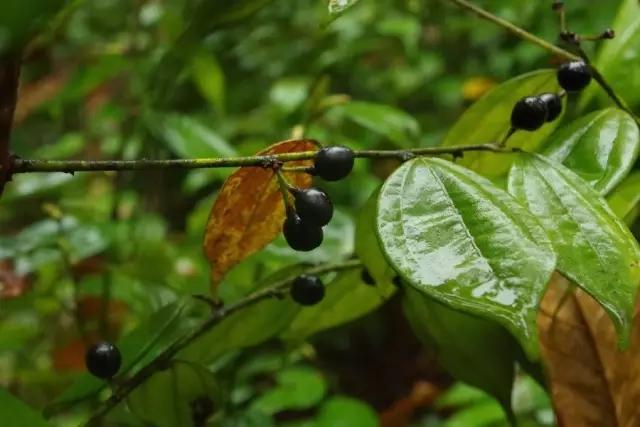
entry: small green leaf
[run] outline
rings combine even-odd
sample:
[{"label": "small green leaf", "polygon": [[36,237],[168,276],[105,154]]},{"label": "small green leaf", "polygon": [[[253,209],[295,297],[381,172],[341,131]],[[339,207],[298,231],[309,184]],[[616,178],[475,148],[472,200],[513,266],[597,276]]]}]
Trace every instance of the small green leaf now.
[{"label": "small green leaf", "polygon": [[640,205],[640,172],[634,172],[628,176],[621,184],[617,186],[607,199],[608,204],[615,214],[620,218],[624,219],[627,224],[633,223],[638,214],[638,205]]},{"label": "small green leaf", "polygon": [[389,139],[393,143],[400,147],[406,148],[414,146],[416,140],[420,132],[420,127],[416,120],[405,112],[396,108],[387,105],[355,101],[342,106],[341,110],[345,116],[362,126]]},{"label": "small green leaf", "polygon": [[536,323],[537,308],[547,283],[555,267],[555,256],[544,231],[535,218],[508,194],[480,176],[462,167],[441,159],[418,158],[404,164],[385,182],[379,197],[377,213],[378,235],[384,252],[392,267],[411,285],[428,295],[456,309],[498,322],[508,329],[518,339],[530,358],[537,359],[538,349]]},{"label": "small green leaf", "polygon": [[334,396],[322,405],[315,421],[314,427],[379,427],[378,417],[374,409],[364,402],[345,396]]},{"label": "small green leaf", "polygon": [[356,4],[360,0],[329,0],[328,9],[330,14],[334,15],[343,13],[345,11]]},{"label": "small green leaf", "polygon": [[494,396],[508,412],[511,412],[511,392],[514,379],[515,355],[516,343],[506,330],[495,323],[454,310],[431,299],[416,290],[408,288],[402,303],[408,320],[416,335],[422,340],[435,352],[438,362],[453,376],[459,380],[479,388]]},{"label": "small green leaf", "polygon": [[636,241],[622,221],[617,218],[597,192],[585,181],[565,167],[542,156],[522,154],[509,174],[509,192],[514,195],[538,217],[548,234],[558,256],[558,270],[595,298],[606,310],[614,322],[622,345],[627,344],[638,287],[640,283],[640,249]]},{"label": "small green leaf", "polygon": [[564,165],[572,170],[602,194],[608,193],[627,175],[637,158],[640,145],[640,133],[634,119],[625,112],[614,108],[609,108],[591,113],[562,128],[551,137],[551,141],[545,150],[544,155]]},{"label": "small green leaf", "polygon": [[196,119],[186,116],[172,115],[168,115],[163,117],[156,117],[160,124],[160,131],[162,138],[176,154],[184,158],[226,157],[237,155],[236,150],[211,129]]},{"label": "small green leaf", "polygon": [[[511,111],[516,102],[523,97],[540,94],[546,92],[558,92],[558,87],[554,70],[540,70],[516,77],[494,88],[469,108],[461,117],[451,129],[444,141],[442,146],[454,146],[496,142],[500,141],[510,127],[510,121]],[[465,154],[460,163],[483,175],[491,177],[497,177],[506,173],[515,156],[476,152]],[[508,146],[519,147],[529,151],[535,151],[552,132],[560,122],[559,118],[553,122],[546,124],[540,129],[534,132],[521,131],[512,136],[508,142]]]},{"label": "small green leaf", "polygon": [[4,388],[0,388],[0,414],[3,414],[3,425],[14,427],[48,427],[50,426],[42,417],[39,413],[20,400],[15,397]]},{"label": "small green leaf", "polygon": [[319,304],[300,310],[284,333],[283,338],[287,340],[301,340],[315,333],[350,322],[374,310],[386,301],[396,290],[395,286],[389,283],[372,286],[363,283],[360,277],[361,270],[354,270],[341,273],[326,286],[326,295]]},{"label": "small green leaf", "polygon": [[326,393],[326,384],[324,380],[317,371],[309,368],[299,367],[293,367],[281,371],[277,373],[277,386],[263,394],[252,403],[251,408],[267,414],[273,414],[285,410],[300,410],[310,408],[314,406],[320,402]]}]

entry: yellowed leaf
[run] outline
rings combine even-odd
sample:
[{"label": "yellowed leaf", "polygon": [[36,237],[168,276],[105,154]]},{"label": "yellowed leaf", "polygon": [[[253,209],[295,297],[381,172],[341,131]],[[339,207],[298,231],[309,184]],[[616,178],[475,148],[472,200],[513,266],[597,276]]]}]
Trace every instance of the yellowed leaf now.
[{"label": "yellowed leaf", "polygon": [[[256,167],[242,167],[234,172],[224,183],[213,205],[205,233],[204,242],[205,253],[211,264],[211,282],[214,290],[227,272],[239,262],[261,249],[279,235],[285,216],[285,208],[274,171],[268,168]],[[312,151],[317,147],[312,140],[289,140],[277,143],[257,154],[266,156],[293,152]],[[310,187],[312,179],[310,175],[302,173],[284,173],[290,183],[300,188]],[[312,161],[287,162],[287,166],[311,166]]]},{"label": "yellowed leaf", "polygon": [[629,349],[624,352],[619,352],[614,326],[602,307],[586,293],[578,289],[566,291],[570,288],[570,282],[557,274],[552,280],[542,302],[538,323],[543,358],[546,368],[559,427],[640,427],[640,324],[637,310]]}]

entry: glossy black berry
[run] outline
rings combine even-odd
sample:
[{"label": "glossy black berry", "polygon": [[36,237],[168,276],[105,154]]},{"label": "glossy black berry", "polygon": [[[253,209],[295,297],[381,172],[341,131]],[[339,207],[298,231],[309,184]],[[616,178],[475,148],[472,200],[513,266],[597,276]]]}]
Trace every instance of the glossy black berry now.
[{"label": "glossy black berry", "polygon": [[548,113],[546,105],[539,97],[530,96],[523,98],[516,103],[512,111],[511,120],[512,127],[516,129],[531,131],[538,129],[544,124]]},{"label": "glossy black berry", "polygon": [[321,280],[317,276],[301,275],[296,278],[293,282],[290,289],[291,295],[294,301],[301,305],[308,306],[317,304],[324,298],[325,292],[325,287]]},{"label": "glossy black berry", "polygon": [[318,176],[328,181],[336,181],[342,179],[348,175],[353,168],[354,162],[354,153],[350,148],[342,146],[329,146],[318,151],[315,156],[314,163],[314,173]]},{"label": "glossy black berry", "polygon": [[120,368],[121,362],[121,354],[117,347],[111,343],[107,342],[99,342],[87,350],[85,357],[85,363],[88,370],[91,374],[99,378],[108,379],[114,376]]},{"label": "glossy black berry", "polygon": [[323,240],[323,232],[321,227],[302,220],[298,214],[292,211],[289,211],[283,225],[283,231],[286,241],[292,249],[299,251],[310,251],[320,246]]},{"label": "glossy black berry", "polygon": [[375,286],[376,284],[375,280],[371,275],[369,271],[365,268],[361,271],[361,280],[366,284],[371,286]]},{"label": "glossy black berry", "polygon": [[295,209],[300,218],[307,223],[319,226],[327,225],[333,216],[333,205],[327,194],[323,191],[317,188],[311,188],[302,190],[292,190],[295,201]]},{"label": "glossy black berry", "polygon": [[590,82],[592,77],[588,65],[582,61],[572,61],[561,65],[558,69],[557,74],[557,78],[560,86],[568,92],[578,92],[585,88]]},{"label": "glossy black berry", "polygon": [[555,120],[559,116],[562,111],[562,101],[561,97],[556,94],[552,93],[544,93],[538,97],[545,103],[548,113],[546,119],[547,122],[551,122]]}]

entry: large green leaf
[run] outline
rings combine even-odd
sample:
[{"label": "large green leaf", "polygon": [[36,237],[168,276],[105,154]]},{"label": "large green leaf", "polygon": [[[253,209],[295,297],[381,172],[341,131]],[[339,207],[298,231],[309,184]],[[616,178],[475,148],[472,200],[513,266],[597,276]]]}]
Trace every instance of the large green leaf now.
[{"label": "large green leaf", "polygon": [[538,353],[536,326],[537,307],[555,265],[555,255],[544,231],[536,219],[508,194],[477,174],[442,159],[419,158],[406,163],[385,182],[380,194],[377,213],[378,235],[387,258],[395,270],[410,284],[426,294],[456,309],[499,322],[516,336],[529,356],[534,360]]},{"label": "large green leaf", "polygon": [[615,188],[613,192],[608,196],[607,201],[612,210],[619,218],[623,218],[627,224],[632,224],[638,214],[638,208],[640,204],[640,172],[636,171],[628,176],[619,186]]},{"label": "large green leaf", "polygon": [[553,135],[550,143],[544,152],[546,156],[565,165],[576,173],[602,194],[606,194],[624,178],[632,167],[637,157],[640,144],[640,133],[634,119],[622,110],[610,108],[589,114],[564,127]]},{"label": "large green leaf", "polygon": [[[558,88],[554,70],[541,70],[522,75],[512,79],[496,87],[471,106],[460,118],[449,132],[443,143],[444,146],[454,146],[496,142],[500,140],[510,127],[510,121],[511,111],[516,102],[523,97],[549,92],[557,92]],[[514,159],[513,155],[477,152],[465,154],[460,163],[486,176],[495,177],[505,174]],[[534,151],[550,135],[560,121],[559,117],[554,122],[546,124],[540,129],[534,132],[518,132],[509,139],[508,146],[520,147],[528,151]]]},{"label": "large green leaf", "polygon": [[622,221],[611,211],[606,202],[589,184],[565,167],[540,155],[523,154],[514,165],[509,176],[509,191],[525,204],[540,220],[547,232],[558,255],[558,270],[599,301],[611,317],[619,333],[622,345],[627,342],[638,286],[640,282],[640,249],[636,241]]},{"label": "large green leaf", "polygon": [[320,303],[313,306],[301,309],[282,336],[287,340],[300,340],[317,332],[344,324],[354,320],[374,310],[387,300],[395,291],[397,287],[387,282],[373,287],[362,282],[360,269],[341,273],[333,281],[327,285],[325,297]]},{"label": "large green leaf", "polygon": [[155,116],[154,120],[161,122],[161,126],[154,125],[153,129],[158,128],[162,138],[175,153],[182,157],[188,158],[232,156],[237,154],[236,150],[211,129],[198,120],[188,116],[171,115],[160,117]]},{"label": "large green leaf", "polygon": [[511,391],[514,379],[515,356],[516,343],[506,330],[495,323],[454,310],[431,299],[414,289],[408,288],[403,301],[404,310],[407,318],[416,335],[434,351],[438,361],[451,375],[460,380],[483,390],[495,397],[510,414]]},{"label": "large green leaf", "polygon": [[[640,74],[629,71],[637,70],[640,65],[640,56],[637,51],[640,44],[640,3],[636,0],[624,0],[621,5],[616,18],[613,23],[612,27],[616,32],[616,37],[602,44],[594,63],[607,81],[628,103],[634,105],[640,102]],[[591,84],[584,93],[580,101],[580,106],[584,107],[597,95],[603,99],[607,98],[605,93],[597,84]]]},{"label": "large green leaf", "polygon": [[47,427],[51,424],[46,423],[40,414],[36,411],[4,389],[0,387],[0,412],[3,416],[3,425],[10,427]]},{"label": "large green leaf", "polygon": [[285,410],[301,410],[310,408],[318,404],[323,398],[326,392],[327,386],[325,380],[318,371],[305,367],[291,367],[276,373],[277,386],[261,395],[252,404],[250,408],[268,414],[273,414]]}]

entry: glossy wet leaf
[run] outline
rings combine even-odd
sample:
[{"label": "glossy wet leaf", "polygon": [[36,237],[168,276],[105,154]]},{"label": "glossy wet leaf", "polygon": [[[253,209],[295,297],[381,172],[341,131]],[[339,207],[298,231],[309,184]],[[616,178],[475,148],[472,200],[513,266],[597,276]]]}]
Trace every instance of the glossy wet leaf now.
[{"label": "glossy wet leaf", "polygon": [[[516,102],[523,97],[549,92],[558,92],[558,87],[554,70],[539,70],[522,75],[507,81],[495,87],[469,108],[463,114],[450,130],[442,145],[447,146],[454,146],[498,142],[503,137],[510,127],[510,121],[511,111]],[[485,176],[497,177],[506,173],[515,156],[511,155],[497,155],[495,153],[469,152],[458,162]],[[552,122],[545,124],[542,128],[534,132],[519,131],[509,139],[508,146],[522,148],[528,151],[533,151],[541,145],[546,138],[550,135],[560,122],[561,117]]]},{"label": "glossy wet leaf", "polygon": [[415,119],[405,112],[396,108],[387,105],[358,101],[352,101],[340,108],[345,116],[362,126],[385,137],[399,147],[406,148],[413,147],[420,132],[420,128],[418,123]]},{"label": "glossy wet leaf", "polygon": [[162,427],[188,426],[193,425],[193,409],[196,401],[206,401],[213,408],[220,404],[220,397],[219,388],[211,373],[202,366],[180,362],[176,362],[168,369],[159,371],[148,379],[128,396],[127,401],[129,409],[141,420],[150,425]]},{"label": "glossy wet leaf", "polygon": [[550,138],[550,143],[544,151],[544,155],[566,166],[586,181],[600,193],[605,194],[612,190],[628,173],[637,159],[640,142],[640,133],[636,124],[632,117],[623,111],[615,108],[610,108],[591,113],[563,127]]},{"label": "glossy wet leaf", "polygon": [[537,354],[535,319],[538,304],[548,280],[555,267],[555,256],[544,231],[536,219],[508,194],[477,174],[445,160],[420,158],[405,163],[385,182],[379,197],[377,215],[378,235],[388,261],[407,283],[431,297],[456,309],[498,322],[510,331],[519,341],[529,356],[534,359]]},{"label": "glossy wet leaf", "polygon": [[631,224],[637,218],[640,204],[640,172],[634,172],[626,177],[624,181],[618,186],[613,191],[607,198],[607,202],[611,209],[619,218],[624,219],[627,224]]},{"label": "glossy wet leaf", "polygon": [[[601,44],[594,63],[606,80],[619,95],[630,105],[636,105],[640,99],[640,76],[629,70],[636,70],[640,64],[640,54],[637,47],[640,43],[640,4],[635,0],[624,0],[621,4],[616,17],[611,26],[617,34],[614,39]],[[594,82],[589,86],[580,100],[580,106],[584,107],[595,97],[605,100],[607,96],[603,90]]]},{"label": "glossy wet leaf", "polygon": [[40,413],[36,409],[32,408],[3,388],[0,388],[0,413],[3,414],[5,426],[14,427],[47,427],[51,425],[44,420]]},{"label": "glossy wet leaf", "polygon": [[374,310],[384,303],[396,290],[395,286],[388,282],[373,286],[365,284],[361,278],[361,269],[339,273],[336,278],[326,285],[326,291],[325,296],[321,302],[313,306],[301,309],[283,334],[283,338],[287,340],[301,340],[315,333],[350,322]]},{"label": "glossy wet leaf", "polygon": [[[214,289],[227,272],[231,268],[244,259],[261,249],[279,235],[285,216],[285,208],[273,169],[257,167],[244,167],[237,170],[226,180],[213,205],[205,233],[204,243],[205,253],[211,264],[211,281]],[[258,155],[270,155],[313,150],[317,147],[309,140],[291,140],[278,143],[258,153]],[[311,179],[310,175],[299,173],[284,173],[293,186],[300,188],[311,186]],[[302,165],[310,165],[310,161],[288,162],[289,166]]]},{"label": "glossy wet leaf", "polygon": [[618,219],[605,202],[589,184],[565,167],[540,155],[522,155],[511,170],[509,177],[509,191],[513,194],[539,218],[548,234],[558,256],[558,270],[575,282],[602,304],[613,320],[620,335],[621,343],[625,343],[629,334],[634,304],[640,282],[640,249],[636,241],[622,221]]},{"label": "glossy wet leaf", "polygon": [[640,414],[638,407],[640,396],[640,316],[636,313],[630,345],[624,353],[617,346],[616,331],[610,318],[599,303],[558,274],[551,282],[543,300],[538,318],[543,359],[547,370],[554,407],[559,424],[569,427],[577,426],[622,426],[629,427],[640,425]]},{"label": "glossy wet leaf", "polygon": [[434,352],[438,361],[454,378],[479,388],[496,398],[508,412],[511,407],[511,392],[514,379],[515,357],[517,344],[505,329],[494,322],[482,319],[450,308],[429,298],[415,289],[407,288],[403,301],[404,312],[416,335]]}]

